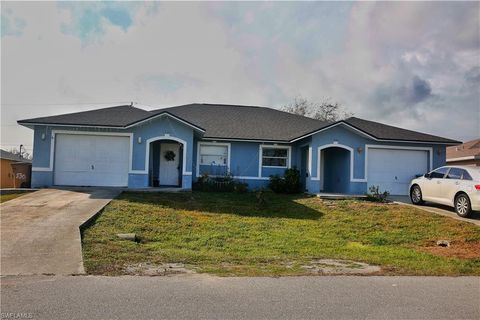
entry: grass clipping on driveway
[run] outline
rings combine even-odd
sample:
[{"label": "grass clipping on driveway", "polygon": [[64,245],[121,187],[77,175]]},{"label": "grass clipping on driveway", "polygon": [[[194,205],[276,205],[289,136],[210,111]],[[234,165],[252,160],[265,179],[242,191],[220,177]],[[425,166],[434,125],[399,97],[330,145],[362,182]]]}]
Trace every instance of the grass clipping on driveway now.
[{"label": "grass clipping on driveway", "polygon": [[[194,271],[230,276],[271,276],[311,274],[307,266],[313,261],[320,259],[338,259],[362,262],[382,267],[380,274],[421,275],[480,275],[480,227],[406,206],[391,204],[382,204],[351,200],[327,201],[304,195],[281,195],[266,193],[266,204],[259,208],[254,192],[245,194],[196,192],[190,193],[129,193],[122,194],[108,205],[92,226],[83,231],[83,248],[85,267],[90,274],[123,275],[128,266],[145,263],[149,264],[182,263]],[[134,233],[141,238],[138,243],[117,238],[116,233]],[[438,239],[450,240],[451,246],[447,248],[435,247]]]}]

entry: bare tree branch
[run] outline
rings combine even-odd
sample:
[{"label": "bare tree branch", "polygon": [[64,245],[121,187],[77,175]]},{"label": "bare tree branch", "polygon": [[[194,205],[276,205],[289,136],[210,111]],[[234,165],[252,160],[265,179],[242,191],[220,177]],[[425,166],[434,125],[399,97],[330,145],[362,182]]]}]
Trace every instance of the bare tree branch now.
[{"label": "bare tree branch", "polygon": [[330,99],[326,99],[322,102],[319,103],[311,102],[306,99],[302,97],[296,97],[293,103],[290,104],[283,107],[283,110],[287,112],[312,118],[323,121],[332,122],[338,121],[352,116],[353,114],[345,111],[343,107],[337,102],[334,103],[330,102]]}]

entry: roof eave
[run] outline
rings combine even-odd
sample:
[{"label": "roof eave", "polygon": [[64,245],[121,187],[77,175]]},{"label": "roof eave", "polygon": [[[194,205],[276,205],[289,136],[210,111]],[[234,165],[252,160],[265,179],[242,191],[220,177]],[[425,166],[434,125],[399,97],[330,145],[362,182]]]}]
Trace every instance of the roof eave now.
[{"label": "roof eave", "polygon": [[205,133],[206,131],[205,129],[194,124],[184,119],[174,115],[169,112],[165,111],[165,112],[158,113],[151,116],[138,121],[128,124],[123,128],[128,128],[133,127],[145,122],[150,121],[156,118],[164,116],[168,116],[192,128],[197,131],[202,132],[200,133]]},{"label": "roof eave", "polygon": [[292,143],[308,137],[320,132],[330,129],[338,125],[342,124],[353,129],[358,132],[376,141],[385,142],[390,142],[413,143],[431,144],[452,145],[457,145],[463,143],[458,141],[453,140],[449,141],[428,141],[416,140],[394,139],[384,139],[378,138],[350,124],[343,120],[340,120],[324,127],[318,129],[312,132],[298,137],[289,141]]},{"label": "roof eave", "polygon": [[161,112],[163,113],[156,114],[151,116],[128,124],[124,126],[95,125],[83,124],[67,124],[39,122],[29,122],[25,120],[21,120],[17,121],[18,124],[27,127],[31,129],[36,125],[51,126],[74,127],[104,128],[117,129],[127,129],[139,125],[144,122],[152,120],[159,117],[168,116],[190,127],[199,132],[204,133],[206,130],[192,123],[174,115],[168,112]]},{"label": "roof eave", "polygon": [[202,140],[217,141],[215,140],[224,141],[228,141],[247,142],[251,142],[270,143],[288,144],[292,143],[288,140],[273,140],[269,139],[253,138],[236,138],[216,137],[203,137]]},{"label": "roof eave", "polygon": [[122,126],[116,126],[98,125],[78,124],[63,124],[57,123],[37,122],[26,122],[19,120],[21,121],[17,121],[17,124],[33,129],[33,127],[37,125],[47,126],[51,126],[72,127],[81,127],[100,128],[121,129],[123,129],[126,127]]}]

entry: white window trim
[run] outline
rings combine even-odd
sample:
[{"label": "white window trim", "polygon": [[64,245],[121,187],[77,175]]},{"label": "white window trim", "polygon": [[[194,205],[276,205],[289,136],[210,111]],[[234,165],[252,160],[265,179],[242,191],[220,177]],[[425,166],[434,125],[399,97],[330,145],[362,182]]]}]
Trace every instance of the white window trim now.
[{"label": "white window trim", "polygon": [[198,141],[197,144],[197,155],[196,172],[196,176],[198,177],[202,176],[200,174],[200,152],[201,146],[226,146],[227,148],[227,163],[226,165],[222,164],[219,166],[226,166],[228,171],[232,167],[230,166],[231,160],[231,143],[226,143],[220,142],[222,143],[214,142],[216,141],[210,142]]},{"label": "white window trim", "polygon": [[[262,177],[262,168],[275,168],[284,169],[291,168],[291,146],[271,145],[260,144],[259,147],[259,166],[258,177]],[[287,166],[263,166],[263,149],[287,149]]]},{"label": "white window trim", "polygon": [[100,132],[84,131],[62,130],[51,130],[50,151],[49,167],[32,167],[32,171],[37,172],[54,172],[54,162],[56,134],[60,134],[83,135],[88,135],[117,136],[125,136],[129,137],[130,142],[129,159],[129,173],[131,173],[132,164],[133,146],[133,133],[113,132]]}]

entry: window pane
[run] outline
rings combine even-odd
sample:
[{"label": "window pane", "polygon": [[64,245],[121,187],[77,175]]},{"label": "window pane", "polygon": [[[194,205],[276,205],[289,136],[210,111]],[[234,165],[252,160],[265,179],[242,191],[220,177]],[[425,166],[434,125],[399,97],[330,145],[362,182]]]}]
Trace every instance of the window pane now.
[{"label": "window pane", "polygon": [[288,149],[267,148],[263,148],[262,155],[266,157],[285,157],[285,159],[288,155]]},{"label": "window pane", "polygon": [[228,146],[200,145],[200,165],[227,165],[228,157]]},{"label": "window pane", "polygon": [[201,155],[220,155],[227,156],[228,152],[228,150],[227,146],[215,146],[205,145],[201,145],[201,152],[200,150]]},{"label": "window pane", "polygon": [[464,170],[457,168],[451,168],[447,176],[445,177],[448,179],[461,179],[462,175]]},{"label": "window pane", "polygon": [[447,167],[443,168],[441,168],[436,170],[432,172],[431,173],[431,178],[440,178],[440,179],[444,177],[444,176],[447,172],[449,168]]},{"label": "window pane", "polygon": [[461,170],[463,171],[463,180],[473,180],[473,179],[469,173],[465,170]]},{"label": "window pane", "polygon": [[275,166],[286,167],[287,165],[287,159],[285,158],[272,158],[264,157],[262,163],[263,166]]},{"label": "window pane", "polygon": [[226,165],[226,157],[221,156],[209,155],[202,155],[200,158],[200,164],[203,165]]}]

